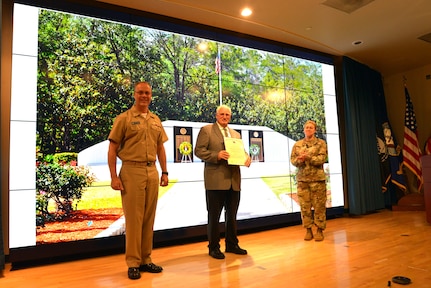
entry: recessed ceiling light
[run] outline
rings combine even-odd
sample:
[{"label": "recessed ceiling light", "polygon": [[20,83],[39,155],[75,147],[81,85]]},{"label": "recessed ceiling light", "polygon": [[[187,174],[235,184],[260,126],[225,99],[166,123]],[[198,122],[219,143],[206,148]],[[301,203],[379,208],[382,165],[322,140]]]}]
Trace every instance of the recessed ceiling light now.
[{"label": "recessed ceiling light", "polygon": [[252,14],[252,10],[250,8],[246,7],[247,8],[243,8],[241,11],[241,15],[245,17],[247,17],[251,15]]},{"label": "recessed ceiling light", "polygon": [[359,40],[352,42],[352,45],[357,46],[363,44],[363,41]]}]

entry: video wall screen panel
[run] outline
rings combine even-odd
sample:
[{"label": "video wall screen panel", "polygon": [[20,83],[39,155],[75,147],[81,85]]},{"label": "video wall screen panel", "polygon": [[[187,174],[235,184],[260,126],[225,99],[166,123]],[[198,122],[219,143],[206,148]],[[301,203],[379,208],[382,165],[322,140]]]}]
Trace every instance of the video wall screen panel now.
[{"label": "video wall screen panel", "polygon": [[215,110],[218,105],[225,104],[232,108],[231,127],[241,133],[245,148],[254,160],[249,168],[241,167],[242,179],[242,197],[237,219],[244,220],[299,212],[295,179],[296,168],[290,164],[290,151],[295,142],[303,137],[303,125],[308,118],[316,121],[319,127],[317,135],[327,141],[329,153],[328,161],[325,165],[328,183],[328,208],[344,206],[343,188],[334,74],[334,67],[329,61],[323,62],[289,55],[287,48],[279,47],[286,54],[274,53],[272,49],[255,48],[230,41],[214,40],[214,36],[175,33],[148,27],[19,4],[14,5],[14,14],[10,154],[10,224],[9,241],[11,249],[124,235],[124,219],[121,207],[120,193],[111,189],[109,171],[107,164],[108,135],[115,117],[133,105],[133,84],[142,80],[150,82],[153,88],[153,99],[150,110],[160,116],[169,139],[165,144],[170,182],[169,186],[160,188],[155,225],[155,231],[192,227],[207,224],[203,178],[203,162],[192,153],[201,126],[215,122]]}]

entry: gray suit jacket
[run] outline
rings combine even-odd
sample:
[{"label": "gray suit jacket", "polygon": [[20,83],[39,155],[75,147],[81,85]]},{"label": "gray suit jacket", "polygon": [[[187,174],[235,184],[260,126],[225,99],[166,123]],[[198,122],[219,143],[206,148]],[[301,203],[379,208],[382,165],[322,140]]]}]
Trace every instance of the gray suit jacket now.
[{"label": "gray suit jacket", "polygon": [[[241,182],[240,167],[236,165],[228,165],[227,160],[217,160],[218,151],[225,150],[224,142],[224,138],[216,122],[202,127],[198,135],[194,151],[195,155],[205,162],[204,175],[205,190],[228,190],[232,187],[233,191],[240,191]],[[241,135],[236,131],[229,128],[230,136],[236,138],[241,138]]]}]

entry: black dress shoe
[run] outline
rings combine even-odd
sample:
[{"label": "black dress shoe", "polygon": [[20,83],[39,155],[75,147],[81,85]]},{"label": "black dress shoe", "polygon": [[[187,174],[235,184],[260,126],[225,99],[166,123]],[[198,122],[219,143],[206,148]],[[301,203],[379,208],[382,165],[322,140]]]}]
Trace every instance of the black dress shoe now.
[{"label": "black dress shoe", "polygon": [[144,264],[139,266],[139,271],[146,272],[155,273],[159,273],[163,271],[163,268],[160,266],[154,264],[154,263],[150,263],[148,264]]},{"label": "black dress shoe", "polygon": [[141,278],[141,276],[140,271],[138,267],[132,267],[128,268],[128,278],[134,280]]},{"label": "black dress shoe", "polygon": [[221,249],[210,249],[209,251],[209,255],[214,258],[217,259],[224,259],[225,257],[225,255],[219,250]]},{"label": "black dress shoe", "polygon": [[246,255],[247,254],[247,250],[241,248],[237,245],[232,247],[227,247],[225,252],[230,253],[231,253],[242,255]]}]

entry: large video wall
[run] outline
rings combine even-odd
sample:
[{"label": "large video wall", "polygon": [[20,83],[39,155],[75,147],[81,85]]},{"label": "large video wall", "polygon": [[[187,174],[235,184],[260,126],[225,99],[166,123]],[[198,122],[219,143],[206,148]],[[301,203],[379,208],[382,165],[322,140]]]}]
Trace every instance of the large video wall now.
[{"label": "large video wall", "polygon": [[[330,57],[303,55],[285,47],[263,44],[253,47],[252,42],[221,35],[167,31],[121,21],[117,22],[24,5],[16,4],[14,10],[12,90],[10,152],[10,224],[9,241],[11,249],[94,239],[103,239],[124,234],[124,219],[122,214],[120,194],[110,188],[109,170],[107,164],[107,138],[114,118],[133,104],[133,83],[142,80],[149,81],[153,87],[153,102],[150,109],[160,116],[169,138],[166,145],[170,186],[160,188],[159,200],[154,230],[160,231],[206,225],[206,211],[203,181],[203,162],[191,153],[201,126],[215,121],[215,108],[222,103],[232,107],[231,127],[240,132],[246,148],[254,160],[250,168],[242,167],[242,195],[238,216],[239,221],[271,216],[298,213],[299,207],[296,198],[295,168],[290,163],[290,151],[294,143],[303,136],[302,129],[306,120],[313,119],[319,125],[318,136],[328,142],[329,157],[325,166],[328,186],[328,208],[344,206],[338,123],[333,63]],[[64,179],[67,171],[83,177],[79,185],[74,186]]]}]

